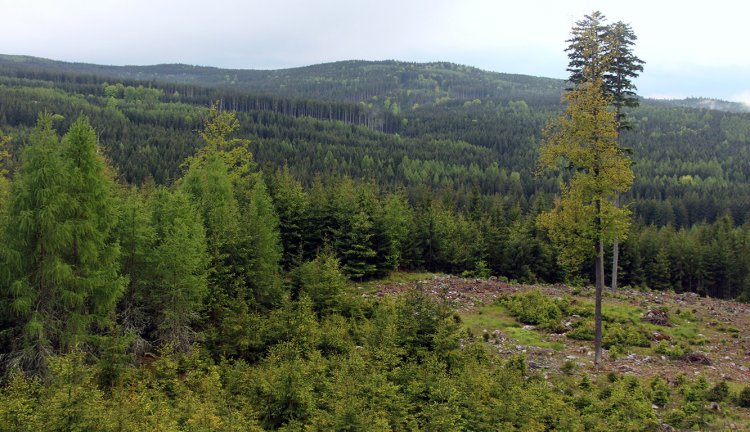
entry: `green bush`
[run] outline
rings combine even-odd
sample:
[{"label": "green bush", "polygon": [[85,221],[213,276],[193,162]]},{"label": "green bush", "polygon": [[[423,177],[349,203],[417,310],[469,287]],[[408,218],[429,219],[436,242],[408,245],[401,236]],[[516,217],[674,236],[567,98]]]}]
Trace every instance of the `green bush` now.
[{"label": "green bush", "polygon": [[740,407],[749,408],[750,408],[750,386],[746,386],[739,394],[737,399],[737,403]]},{"label": "green bush", "polygon": [[575,362],[571,360],[566,360],[563,364],[561,368],[561,370],[564,374],[568,375],[572,375],[574,371],[575,371],[577,367]]},{"label": "green bush", "polygon": [[574,324],[574,328],[566,334],[567,337],[572,339],[586,341],[593,341],[595,336],[594,331],[594,325],[593,321],[589,320],[582,320]]},{"label": "green bush", "polygon": [[648,331],[643,327],[636,325],[620,326],[622,325],[608,325],[604,330],[603,340],[602,343],[603,347],[608,349],[614,346],[627,347],[631,346],[640,347],[650,347],[651,343]]},{"label": "green bush", "polygon": [[661,431],[661,424],[658,419],[645,392],[637,378],[633,377],[624,377],[615,381],[607,388],[608,392],[603,392],[602,405],[600,412],[589,414],[606,420],[606,426],[604,430],[623,431]]},{"label": "green bush", "polygon": [[651,391],[650,398],[653,404],[662,407],[666,406],[669,402],[671,392],[667,382],[662,377],[656,377],[651,381],[650,386]]},{"label": "green bush", "polygon": [[707,401],[717,402],[721,402],[725,400],[729,395],[729,387],[726,381],[722,381],[710,389],[706,397]]},{"label": "green bush", "polygon": [[660,341],[654,349],[654,352],[657,354],[664,355],[673,360],[681,359],[685,356],[686,352],[686,348],[681,344],[676,345],[672,345],[665,341]]},{"label": "green bush", "polygon": [[519,293],[505,299],[504,303],[510,313],[522,323],[530,325],[536,325],[551,331],[561,331],[561,326],[560,321],[562,317],[562,311],[556,302],[540,292],[539,290],[533,290],[523,293]]}]

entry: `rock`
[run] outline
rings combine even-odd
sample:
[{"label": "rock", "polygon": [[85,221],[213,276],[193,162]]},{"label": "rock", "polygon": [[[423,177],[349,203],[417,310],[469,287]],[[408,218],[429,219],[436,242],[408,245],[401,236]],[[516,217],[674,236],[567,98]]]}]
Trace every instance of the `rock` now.
[{"label": "rock", "polygon": [[676,430],[670,425],[665,423],[661,425],[661,430],[664,432],[673,432]]},{"label": "rock", "polygon": [[721,409],[720,405],[716,402],[711,402],[711,403],[708,408],[713,411],[717,411],[720,412],[721,410]]}]

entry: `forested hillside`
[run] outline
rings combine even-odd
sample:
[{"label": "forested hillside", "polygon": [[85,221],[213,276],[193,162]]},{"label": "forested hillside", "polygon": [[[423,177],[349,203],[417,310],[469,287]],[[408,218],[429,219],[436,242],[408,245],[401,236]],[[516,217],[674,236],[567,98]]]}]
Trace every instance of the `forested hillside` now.
[{"label": "forested hillside", "polygon": [[[568,283],[583,287],[593,281],[594,269],[585,259],[572,266],[551,225],[543,222],[578,171],[571,162],[556,174],[543,173],[538,165],[540,142],[549,142],[551,122],[562,110],[563,81],[489,72],[448,63],[344,62],[278,71],[235,71],[179,65],[116,67],[64,63],[25,57],[0,56],[0,400],[0,430],[163,430],[167,431],[250,430],[661,430],[664,423],[685,427],[720,427],[747,420],[750,390],[739,382],[748,370],[710,373],[710,378],[641,379],[620,374],[617,356],[661,356],[660,366],[711,359],[697,350],[707,345],[741,362],[746,341],[711,299],[696,304],[696,294],[739,300],[750,299],[750,114],[689,108],[648,101],[627,112],[632,127],[623,132],[622,146],[608,147],[628,173],[632,156],[635,184],[620,200],[634,213],[634,224],[620,234],[620,280],[624,290],[604,315],[605,375],[597,352],[595,371],[573,360],[586,356],[599,314],[582,288],[545,287],[550,296],[515,285]],[[453,278],[435,277],[393,296],[380,289],[377,280],[402,277],[411,283],[423,277],[419,272],[449,273],[471,279],[458,289]],[[689,296],[635,298],[635,289],[691,292]],[[583,342],[573,351],[563,351],[562,338]],[[647,312],[667,317],[658,322],[640,322]],[[547,146],[547,165],[561,161]],[[484,285],[492,287],[492,297],[477,295]],[[708,402],[721,403],[725,412],[705,407]],[[629,174],[617,191],[625,191],[633,177]],[[451,302],[468,290],[465,304]],[[614,115],[602,104],[614,131]]]},{"label": "forested hillside", "polygon": [[[376,195],[401,190],[420,218],[426,218],[435,202],[459,220],[453,239],[482,246],[460,258],[434,247],[416,253],[409,266],[452,271],[469,270],[484,260],[494,274],[524,280],[556,281],[563,277],[533,222],[536,213],[550,206],[561,177],[535,176],[538,144],[544,124],[557,112],[564,82],[549,79],[491,73],[447,63],[345,62],[278,71],[230,71],[182,66],[114,67],[61,63],[32,58],[0,57],[0,131],[11,137],[8,167],[13,172],[40,110],[64,116],[55,126],[62,133],[80,113],[87,116],[97,131],[97,140],[122,181],[138,185],[149,179],[168,185],[183,174],[179,166],[199,146],[197,133],[212,101],[220,100],[223,109],[236,111],[242,137],[247,138],[255,163],[271,178],[279,171],[288,172],[308,195],[316,181],[335,185],[348,178],[371,185]],[[644,100],[640,107],[629,113],[634,128],[623,133],[623,146],[632,149],[636,182],[624,199],[634,211],[637,223],[623,250],[622,274],[625,284],[704,292],[716,296],[737,296],[747,288],[747,232],[743,225],[750,210],[750,156],[746,150],[750,134],[750,115],[714,110],[681,108]],[[430,245],[437,241],[418,235],[421,244]],[[486,218],[502,221],[482,227]],[[524,252],[517,252],[512,242],[523,244]]]}]

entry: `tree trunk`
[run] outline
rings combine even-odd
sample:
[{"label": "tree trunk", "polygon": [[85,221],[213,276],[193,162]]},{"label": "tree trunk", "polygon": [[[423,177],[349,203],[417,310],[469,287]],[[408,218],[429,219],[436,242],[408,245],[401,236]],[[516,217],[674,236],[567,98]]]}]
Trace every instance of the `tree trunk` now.
[{"label": "tree trunk", "polygon": [[604,254],[604,249],[603,242],[599,241],[597,248],[596,265],[596,278],[595,301],[595,358],[594,362],[597,367],[600,365],[602,357],[602,297],[604,285],[604,266],[603,262]]},{"label": "tree trunk", "polygon": [[[618,278],[619,253],[619,238],[616,234],[613,241],[612,269],[611,284],[611,291],[614,295],[617,289],[618,283],[617,276]],[[619,194],[615,196],[615,201],[614,203],[616,208],[619,208]]]},{"label": "tree trunk", "polygon": [[595,278],[596,282],[595,293],[595,355],[594,363],[596,367],[600,367],[602,356],[602,297],[604,285],[604,246],[601,237],[601,202],[598,198],[596,201],[596,217],[595,228],[598,235],[596,259],[595,264]]}]

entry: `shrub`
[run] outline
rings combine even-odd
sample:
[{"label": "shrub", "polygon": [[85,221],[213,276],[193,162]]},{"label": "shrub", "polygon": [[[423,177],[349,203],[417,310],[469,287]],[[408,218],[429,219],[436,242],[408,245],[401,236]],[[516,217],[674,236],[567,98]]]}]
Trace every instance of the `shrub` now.
[{"label": "shrub", "polygon": [[737,403],[740,407],[749,408],[750,408],[750,386],[746,386],[739,394],[737,399]]},{"label": "shrub", "polygon": [[656,377],[651,381],[650,386],[651,391],[650,396],[652,403],[660,407],[664,407],[668,404],[671,394],[671,392],[666,380],[660,377]]},{"label": "shrub", "polygon": [[658,354],[667,356],[669,358],[674,360],[678,359],[682,359],[686,354],[686,350],[684,346],[680,344],[676,345],[671,345],[665,341],[660,341],[656,347],[654,348],[654,352]]},{"label": "shrub", "polygon": [[619,326],[608,325],[605,329],[603,337],[602,345],[608,349],[613,346],[627,347],[629,346],[646,347],[650,347],[650,338],[648,332],[642,327],[637,325]]},{"label": "shrub", "polygon": [[573,339],[577,340],[590,341],[594,340],[594,326],[593,321],[589,320],[582,320],[584,321],[579,321],[575,324],[573,329],[566,334],[567,337]]},{"label": "shrub", "polygon": [[522,293],[516,294],[508,298],[506,298],[504,302],[511,314],[524,324],[537,325],[545,329],[552,331],[559,331],[561,327],[560,322],[563,313],[557,303],[537,290]]},{"label": "shrub", "polygon": [[561,370],[564,374],[568,375],[572,375],[576,368],[577,367],[574,361],[570,360],[566,360],[563,364],[561,368]]},{"label": "shrub", "polygon": [[713,402],[719,402],[724,401],[728,397],[729,393],[729,389],[728,385],[726,381],[722,381],[710,389],[707,394],[706,399]]}]

